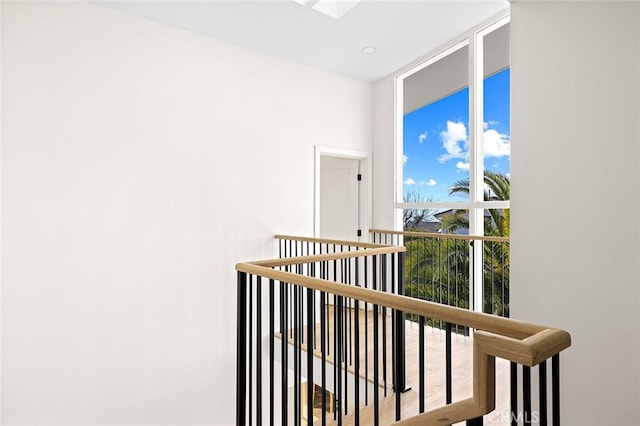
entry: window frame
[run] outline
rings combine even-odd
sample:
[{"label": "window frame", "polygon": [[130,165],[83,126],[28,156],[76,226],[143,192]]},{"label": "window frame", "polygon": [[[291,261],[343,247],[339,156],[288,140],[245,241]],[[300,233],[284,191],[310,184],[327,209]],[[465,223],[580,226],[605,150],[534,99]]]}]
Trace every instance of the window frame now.
[{"label": "window frame", "polygon": [[[510,209],[510,200],[484,200],[484,159],[483,152],[484,96],[484,37],[504,26],[510,24],[510,14],[506,12],[497,16],[470,30],[423,60],[396,75],[394,79],[395,119],[395,165],[394,169],[395,183],[394,205],[396,229],[402,231],[402,213],[404,209],[443,209],[447,208],[464,209],[469,213],[469,236],[484,236],[484,209]],[[408,203],[403,202],[404,191],[403,180],[403,161],[404,83],[405,79],[466,46],[469,48],[468,69],[469,97],[469,200],[459,201]],[[470,305],[474,311],[483,311],[483,290],[482,279],[473,283],[473,277],[482,277],[482,250],[473,250],[473,260],[470,264]]]}]

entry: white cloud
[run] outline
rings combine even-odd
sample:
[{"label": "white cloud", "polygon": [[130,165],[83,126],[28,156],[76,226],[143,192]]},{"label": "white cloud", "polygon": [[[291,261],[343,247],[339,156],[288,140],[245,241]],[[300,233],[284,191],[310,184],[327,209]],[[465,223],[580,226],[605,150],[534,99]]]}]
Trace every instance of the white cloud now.
[{"label": "white cloud", "polygon": [[466,126],[461,122],[447,121],[447,130],[441,132],[440,134],[446,154],[442,154],[438,159],[442,163],[451,159],[457,158],[464,159],[468,158],[468,151],[465,151],[468,144],[468,139]]},{"label": "white cloud", "polygon": [[483,127],[485,130],[489,128],[491,126],[496,126],[500,124],[500,122],[498,121],[493,120],[489,120],[488,123],[486,120],[483,124]]},{"label": "white cloud", "polygon": [[469,162],[465,162],[459,161],[456,164],[456,168],[460,169],[461,170],[469,170],[470,166]]},{"label": "white cloud", "polygon": [[429,179],[428,181],[421,181],[420,184],[423,185],[430,186],[434,186],[438,183],[433,179]]},{"label": "white cloud", "polygon": [[403,165],[407,165],[405,164],[407,163],[409,158],[407,157],[409,156],[403,155]]},{"label": "white cloud", "polygon": [[506,156],[510,156],[510,137],[506,134],[501,134],[494,129],[489,129],[484,131],[483,136],[483,145],[485,157],[496,157],[498,158]]},{"label": "white cloud", "polygon": [[427,136],[427,131],[425,131],[425,132],[419,135],[419,143],[421,144],[426,140]]},{"label": "white cloud", "polygon": [[[441,164],[452,159],[459,159],[456,164],[456,168],[460,170],[469,170],[469,138],[467,129],[464,123],[459,121],[447,121],[447,129],[439,133],[445,153],[439,156],[438,160]],[[485,158],[493,157],[498,158],[510,156],[510,135],[501,133],[494,129],[488,127],[498,123],[494,121],[484,122],[483,143],[483,153]]]},{"label": "white cloud", "polygon": [[415,180],[411,178],[406,178],[408,179],[404,180],[404,184],[407,185],[415,185]]}]

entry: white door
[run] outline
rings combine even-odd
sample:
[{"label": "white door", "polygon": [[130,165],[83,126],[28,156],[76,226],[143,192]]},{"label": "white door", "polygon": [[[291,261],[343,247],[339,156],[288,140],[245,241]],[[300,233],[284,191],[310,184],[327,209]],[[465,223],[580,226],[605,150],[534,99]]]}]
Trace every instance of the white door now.
[{"label": "white door", "polygon": [[319,237],[324,238],[350,240],[358,240],[358,232],[360,224],[360,206],[361,202],[360,191],[359,171],[360,161],[356,159],[322,155],[320,159],[320,182]]}]

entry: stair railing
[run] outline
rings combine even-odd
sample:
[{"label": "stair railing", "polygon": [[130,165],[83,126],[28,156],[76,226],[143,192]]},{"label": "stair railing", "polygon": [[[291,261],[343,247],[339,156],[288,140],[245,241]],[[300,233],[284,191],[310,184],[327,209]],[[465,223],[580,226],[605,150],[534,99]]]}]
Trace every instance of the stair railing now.
[{"label": "stair railing", "polygon": [[[570,335],[565,331],[411,298],[388,291],[392,287],[401,288],[403,280],[404,247],[365,243],[343,242],[351,249],[317,254],[307,252],[297,256],[237,264],[238,285],[237,314],[237,384],[236,417],[237,425],[290,424],[354,424],[449,425],[463,420],[471,425],[482,424],[482,417],[495,409],[495,357],[512,361],[512,369],[522,364],[522,411],[517,410],[517,400],[512,402],[512,418],[527,425],[534,419],[542,424],[560,425],[559,353],[571,345]],[[444,405],[427,411],[424,402],[425,391],[424,328],[428,318],[469,328],[473,337],[473,392],[471,397],[455,401],[447,400]],[[401,370],[404,360],[405,342],[396,336],[405,333],[405,314],[416,316],[421,326],[418,345],[420,357],[418,377],[408,377],[410,384],[419,388],[408,393]],[[382,379],[381,368],[387,365],[382,359],[388,352],[393,373],[393,397],[385,398],[387,386]],[[536,365],[539,373],[537,402],[531,395],[531,369]],[[380,344],[386,333],[380,325],[390,317],[392,336],[387,345]],[[295,237],[302,243],[332,245],[335,241]],[[403,408],[403,398],[416,397],[419,402],[415,408]],[[546,361],[552,359],[551,386],[547,380]],[[319,415],[314,408],[318,387],[321,391]]]}]

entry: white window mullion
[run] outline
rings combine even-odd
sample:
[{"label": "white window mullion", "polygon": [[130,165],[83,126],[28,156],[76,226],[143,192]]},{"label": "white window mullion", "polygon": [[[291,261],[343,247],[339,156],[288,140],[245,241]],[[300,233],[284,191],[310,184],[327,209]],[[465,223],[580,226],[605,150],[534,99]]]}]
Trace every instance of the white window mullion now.
[{"label": "white window mullion", "polygon": [[[481,205],[484,201],[483,138],[483,37],[476,34],[470,40],[469,82],[470,94],[469,128],[470,164],[469,176],[471,209],[470,207],[469,214],[470,235],[484,235],[484,210]],[[474,311],[483,311],[483,274],[482,261],[483,249],[481,241],[475,241],[472,253],[473,258],[470,264],[470,305]]]},{"label": "white window mullion", "polygon": [[[398,177],[395,182],[394,195],[394,203],[404,203],[403,186],[403,178],[404,174],[403,167],[403,161],[404,149],[403,145],[404,123],[404,76],[396,76],[394,83],[394,97],[395,103],[394,108],[395,114],[394,121],[395,141],[396,139],[395,147],[394,176]],[[403,210],[396,209],[394,213],[394,219],[395,229],[402,231],[403,219]]]},{"label": "white window mullion", "polygon": [[[403,78],[397,77],[395,80],[395,109],[394,128],[396,141],[403,141],[404,113],[403,109],[404,99],[404,82]],[[395,201],[400,203],[404,202],[403,191],[403,143],[395,143],[395,159],[394,168],[395,176],[400,176],[400,179],[396,180],[395,196]]]}]

